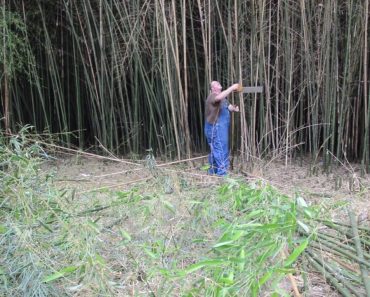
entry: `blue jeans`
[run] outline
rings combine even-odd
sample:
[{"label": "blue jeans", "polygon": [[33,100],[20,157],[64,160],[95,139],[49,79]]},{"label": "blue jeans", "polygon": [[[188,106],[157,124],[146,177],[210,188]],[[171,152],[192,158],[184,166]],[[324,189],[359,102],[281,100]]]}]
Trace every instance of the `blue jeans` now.
[{"label": "blue jeans", "polygon": [[210,147],[210,153],[208,159],[210,166],[208,173],[213,174],[220,176],[225,176],[230,165],[229,154],[229,136],[230,116],[228,108],[226,103],[221,106],[218,118],[215,124],[211,124],[206,121],[204,130],[206,135],[207,141]]}]

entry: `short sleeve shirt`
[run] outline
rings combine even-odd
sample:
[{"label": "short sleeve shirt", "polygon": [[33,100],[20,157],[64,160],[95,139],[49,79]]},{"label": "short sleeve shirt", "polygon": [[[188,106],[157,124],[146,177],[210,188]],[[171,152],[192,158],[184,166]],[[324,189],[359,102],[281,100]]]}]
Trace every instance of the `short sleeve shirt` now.
[{"label": "short sleeve shirt", "polygon": [[215,96],[216,98],[216,94],[212,93],[207,97],[207,99],[205,103],[205,119],[208,123],[213,124],[216,122],[220,111],[220,107],[224,105],[227,100],[226,98],[221,100],[222,101],[216,101]]}]

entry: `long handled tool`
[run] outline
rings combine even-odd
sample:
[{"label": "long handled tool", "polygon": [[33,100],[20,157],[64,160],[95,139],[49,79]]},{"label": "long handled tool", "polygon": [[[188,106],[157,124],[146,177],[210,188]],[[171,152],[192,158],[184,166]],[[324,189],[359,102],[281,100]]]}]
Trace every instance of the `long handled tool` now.
[{"label": "long handled tool", "polygon": [[261,86],[252,86],[244,87],[240,84],[239,83],[239,87],[237,91],[239,92],[246,93],[262,93],[263,91],[263,87]]}]

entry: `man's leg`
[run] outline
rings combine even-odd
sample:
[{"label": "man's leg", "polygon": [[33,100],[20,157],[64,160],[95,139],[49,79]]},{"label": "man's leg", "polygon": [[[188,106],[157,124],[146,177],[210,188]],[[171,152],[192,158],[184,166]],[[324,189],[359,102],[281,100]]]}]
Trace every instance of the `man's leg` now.
[{"label": "man's leg", "polygon": [[214,154],[214,145],[213,145],[216,132],[216,127],[213,125],[206,123],[205,126],[205,134],[207,142],[210,148],[210,152],[208,156],[208,160],[210,167],[208,171],[209,174],[213,174],[212,175],[217,173],[217,166]]},{"label": "man's leg", "polygon": [[210,167],[208,170],[208,173],[214,175],[212,174],[216,174],[216,166],[215,159],[213,155],[213,149],[212,144],[208,145],[210,146],[210,150],[211,150],[210,154],[208,156],[208,160]]},{"label": "man's leg", "polygon": [[225,159],[226,153],[228,152],[225,152],[225,147],[223,141],[223,136],[220,130],[219,128],[213,140],[213,153],[216,165],[216,174],[219,176],[223,176],[227,175],[227,159]]},{"label": "man's leg", "polygon": [[218,125],[217,135],[215,137],[215,143],[217,144],[215,149],[217,157],[216,156],[217,168],[217,175],[223,176],[227,175],[227,172],[229,168],[230,163],[229,158],[228,139],[229,137],[228,132],[229,134],[227,123],[222,123]]}]

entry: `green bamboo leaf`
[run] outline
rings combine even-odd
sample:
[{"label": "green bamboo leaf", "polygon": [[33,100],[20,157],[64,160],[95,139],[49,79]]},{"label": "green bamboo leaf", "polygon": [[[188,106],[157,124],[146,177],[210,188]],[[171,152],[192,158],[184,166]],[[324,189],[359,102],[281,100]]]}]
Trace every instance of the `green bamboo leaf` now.
[{"label": "green bamboo leaf", "polygon": [[306,224],[299,220],[297,220],[298,225],[307,233],[311,232],[310,231],[310,229]]},{"label": "green bamboo leaf", "polygon": [[304,214],[309,218],[313,218],[314,216],[312,211],[307,208],[305,209],[304,210]]},{"label": "green bamboo leaf", "polygon": [[260,287],[268,281],[273,275],[274,270],[270,270],[264,274],[263,277],[258,280],[258,288]]},{"label": "green bamboo leaf", "polygon": [[272,224],[265,224],[259,227],[258,228],[259,231],[278,230],[276,229],[283,228],[289,228],[287,227],[289,226],[280,224],[274,223]]},{"label": "green bamboo leaf", "polygon": [[123,238],[127,239],[129,241],[133,240],[132,239],[132,238],[129,233],[122,229],[120,229],[120,233],[122,237]]},{"label": "green bamboo leaf", "polygon": [[212,248],[218,248],[228,246],[234,246],[231,244],[235,241],[234,240],[230,240],[230,241],[221,242],[214,245]]},{"label": "green bamboo leaf", "polygon": [[299,256],[306,248],[308,245],[308,239],[305,239],[298,247],[293,250],[293,251],[289,256],[284,262],[284,267],[290,266],[292,263],[296,261],[296,260]]},{"label": "green bamboo leaf", "polygon": [[96,262],[102,265],[105,265],[105,259],[101,256],[98,254],[96,254],[95,257]]},{"label": "green bamboo leaf", "polygon": [[56,273],[55,273],[51,275],[50,275],[43,279],[43,282],[47,283],[55,280],[60,278],[64,276],[64,274],[58,272]]},{"label": "green bamboo leaf", "polygon": [[246,224],[242,224],[238,225],[238,228],[245,229],[257,229],[265,225],[261,224],[262,223],[248,223]]},{"label": "green bamboo leaf", "polygon": [[278,267],[280,268],[276,268],[275,271],[285,275],[294,273],[296,271],[292,268],[288,268]]},{"label": "green bamboo leaf", "polygon": [[265,212],[265,210],[259,209],[257,210],[255,210],[248,213],[244,218],[246,219],[250,218],[249,219],[256,216],[263,215]]},{"label": "green bamboo leaf", "polygon": [[306,202],[303,197],[299,196],[298,198],[297,196],[297,202],[298,206],[305,208],[309,207],[308,206]]},{"label": "green bamboo leaf", "polygon": [[0,234],[5,234],[7,232],[7,228],[3,225],[0,225]]},{"label": "green bamboo leaf", "polygon": [[187,202],[190,204],[202,204],[205,202],[195,200],[191,200]]},{"label": "green bamboo leaf", "polygon": [[228,259],[227,260],[231,263],[237,264],[244,263],[245,261],[245,257],[244,259],[239,257],[228,257]]},{"label": "green bamboo leaf", "polygon": [[280,250],[281,247],[276,243],[275,242],[268,246],[267,245],[267,249],[263,252],[263,254],[257,258],[257,263],[265,263],[266,259],[272,256],[273,255],[275,255],[278,250]]},{"label": "green bamboo leaf", "polygon": [[88,226],[89,226],[95,231],[98,233],[100,233],[100,231],[98,225],[94,222],[90,220],[87,221]]},{"label": "green bamboo leaf", "polygon": [[188,274],[196,271],[204,267],[207,267],[216,266],[228,263],[228,261],[216,259],[212,260],[205,260],[191,265],[185,269],[185,272]]},{"label": "green bamboo leaf", "polygon": [[196,238],[198,239],[194,239],[190,242],[195,243],[202,243],[206,241],[205,239],[199,238],[200,239]]},{"label": "green bamboo leaf", "polygon": [[232,271],[225,276],[220,278],[218,282],[224,285],[230,286],[234,284],[234,274]]},{"label": "green bamboo leaf", "polygon": [[47,226],[48,225],[42,222],[42,221],[38,219],[37,221],[47,230],[51,233],[53,233],[53,230]]},{"label": "green bamboo leaf", "polygon": [[241,249],[239,256],[241,260],[241,263],[238,264],[238,267],[240,271],[243,271],[245,267],[245,249],[243,249],[245,248]]},{"label": "green bamboo leaf", "polygon": [[63,277],[69,274],[70,274],[78,269],[78,267],[74,266],[68,266],[50,275],[45,277],[43,280],[43,282],[48,283]]},{"label": "green bamboo leaf", "polygon": [[221,241],[226,241],[230,240],[231,241],[235,241],[241,237],[241,236],[245,234],[245,232],[244,230],[234,231],[236,230],[230,231],[229,230],[223,234],[220,240]]},{"label": "green bamboo leaf", "polygon": [[230,291],[229,289],[231,288],[223,287],[218,287],[215,293],[214,294],[215,297],[223,297],[230,296]]},{"label": "green bamboo leaf", "polygon": [[174,206],[169,202],[165,200],[162,200],[162,202],[164,205],[166,209],[167,209],[174,214],[176,213],[176,210]]},{"label": "green bamboo leaf", "polygon": [[144,252],[150,257],[153,259],[157,259],[158,257],[158,255],[157,255],[148,249],[146,248],[144,248]]},{"label": "green bamboo leaf", "polygon": [[186,276],[186,272],[182,270],[176,269],[166,269],[162,268],[158,270],[162,275],[168,278],[181,278]]}]

